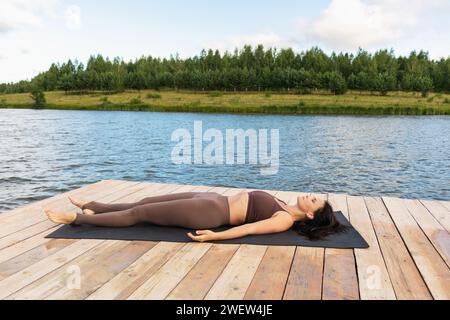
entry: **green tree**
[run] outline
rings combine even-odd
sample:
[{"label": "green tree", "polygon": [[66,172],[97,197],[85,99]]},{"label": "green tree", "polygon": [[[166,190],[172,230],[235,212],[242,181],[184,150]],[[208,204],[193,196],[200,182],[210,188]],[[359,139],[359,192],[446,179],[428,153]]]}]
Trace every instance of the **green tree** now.
[{"label": "green tree", "polygon": [[355,55],[347,53],[333,53],[328,55],[316,46],[299,54],[288,48],[280,50],[273,48],[265,49],[261,44],[254,48],[246,44],[242,49],[237,48],[231,53],[226,51],[222,54],[217,50],[204,50],[198,55],[183,60],[177,55],[162,59],[149,56],[126,62],[118,58],[111,60],[100,55],[90,57],[86,65],[73,59],[61,64],[52,64],[48,70],[36,76],[30,81],[20,81],[16,83],[0,84],[0,93],[17,93],[30,92],[37,86],[44,91],[63,90],[67,93],[76,90],[82,92],[92,90],[119,91],[130,89],[143,89],[178,88],[197,90],[283,90],[294,89],[299,92],[307,92],[314,89],[325,89],[337,93],[345,92],[347,87],[355,90],[377,92],[383,94],[396,89],[420,92],[426,95],[430,90],[443,91],[450,91],[450,58],[437,61],[429,59],[427,51],[413,52],[408,56],[395,56],[393,50],[379,50],[373,55],[361,49]]},{"label": "green tree", "polygon": [[46,105],[46,100],[45,95],[43,91],[39,89],[35,89],[31,92],[30,96],[33,101],[34,101],[33,108],[37,109],[41,109],[45,107]]},{"label": "green tree", "polygon": [[348,89],[347,84],[344,78],[341,73],[334,71],[330,73],[329,72],[328,78],[329,76],[329,89],[333,94],[337,95],[341,95],[346,93]]},{"label": "green tree", "polygon": [[370,90],[370,77],[367,72],[361,71],[356,75],[355,82],[355,89],[357,89],[361,91],[368,90]]},{"label": "green tree", "polygon": [[425,76],[421,76],[416,79],[416,83],[415,87],[417,91],[421,92],[422,96],[423,97],[427,97],[429,92],[430,92],[433,87],[433,83],[431,79],[430,78]]},{"label": "green tree", "polygon": [[378,91],[381,95],[385,96],[390,91],[391,91],[395,90],[396,84],[396,79],[388,73],[384,72],[385,73],[380,73],[375,76],[373,82],[375,91]]}]

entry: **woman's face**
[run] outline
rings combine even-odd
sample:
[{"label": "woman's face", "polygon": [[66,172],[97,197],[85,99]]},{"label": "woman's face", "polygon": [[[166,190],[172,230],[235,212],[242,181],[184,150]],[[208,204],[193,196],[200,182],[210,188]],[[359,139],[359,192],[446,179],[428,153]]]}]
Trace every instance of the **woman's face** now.
[{"label": "woman's face", "polygon": [[304,196],[298,197],[298,205],[300,209],[301,210],[306,213],[308,218],[312,220],[313,218],[314,220],[314,214],[317,210],[322,209],[325,205],[325,200],[322,199],[315,196],[309,195]]}]

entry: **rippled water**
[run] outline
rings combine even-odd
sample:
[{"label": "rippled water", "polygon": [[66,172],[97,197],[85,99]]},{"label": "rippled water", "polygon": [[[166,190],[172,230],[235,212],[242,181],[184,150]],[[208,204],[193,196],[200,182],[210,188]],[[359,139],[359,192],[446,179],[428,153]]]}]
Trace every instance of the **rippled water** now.
[{"label": "rippled water", "polygon": [[[383,117],[224,115],[160,113],[106,112],[68,111],[0,110],[0,212],[104,179],[116,179],[170,183],[286,190],[323,193],[330,192],[358,195],[386,195],[410,198],[424,198],[450,200],[450,117]],[[280,167],[277,175],[265,176],[260,174],[261,165],[225,165],[219,166],[197,165],[176,165],[172,163],[171,152],[175,144],[170,138],[174,129],[185,128],[193,132],[194,121],[203,121],[204,128],[233,129],[280,129]]]}]

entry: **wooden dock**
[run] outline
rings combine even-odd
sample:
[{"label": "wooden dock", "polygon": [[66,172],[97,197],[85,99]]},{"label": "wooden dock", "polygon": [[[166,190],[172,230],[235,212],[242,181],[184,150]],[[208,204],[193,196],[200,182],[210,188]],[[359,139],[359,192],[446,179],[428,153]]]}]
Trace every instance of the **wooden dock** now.
[{"label": "wooden dock", "polygon": [[[67,195],[76,195],[87,200],[107,202],[132,202],[151,195],[192,191],[212,191],[230,195],[242,190],[201,186],[189,186],[110,180],[105,180],[82,188],[0,214],[0,299],[152,299],[235,300],[372,299],[450,299],[450,201],[410,200],[388,197],[365,197],[330,194],[318,195],[330,201],[336,210],[341,210],[370,245],[369,249],[346,250],[282,246],[226,245],[206,243],[182,243],[122,241],[48,239],[44,237],[60,227],[48,221],[41,206],[58,210],[76,210],[67,199]],[[299,192],[268,191],[286,201],[294,202]]]}]

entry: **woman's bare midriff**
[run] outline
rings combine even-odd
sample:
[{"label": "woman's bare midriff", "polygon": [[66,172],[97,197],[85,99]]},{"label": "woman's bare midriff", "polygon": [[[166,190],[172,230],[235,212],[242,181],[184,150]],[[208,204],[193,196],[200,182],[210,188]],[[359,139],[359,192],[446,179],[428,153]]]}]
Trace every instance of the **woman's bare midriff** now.
[{"label": "woman's bare midriff", "polygon": [[248,197],[248,192],[244,191],[232,196],[228,196],[228,199],[230,211],[230,225],[236,226],[241,225],[245,223],[248,201],[249,195]]},{"label": "woman's bare midriff", "polygon": [[[228,200],[230,211],[230,225],[237,226],[244,224],[246,219],[247,210],[249,197],[248,192],[244,191],[232,196],[228,196]],[[280,206],[285,209],[286,212],[288,212],[287,206],[277,200]]]}]

